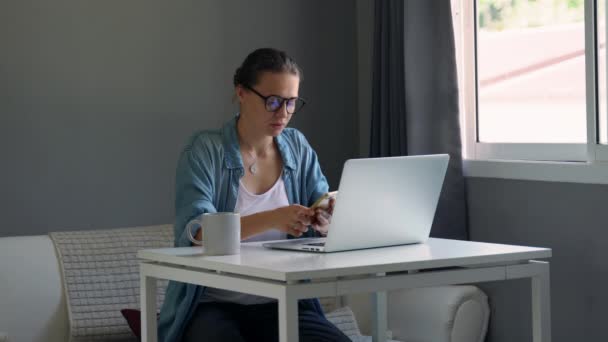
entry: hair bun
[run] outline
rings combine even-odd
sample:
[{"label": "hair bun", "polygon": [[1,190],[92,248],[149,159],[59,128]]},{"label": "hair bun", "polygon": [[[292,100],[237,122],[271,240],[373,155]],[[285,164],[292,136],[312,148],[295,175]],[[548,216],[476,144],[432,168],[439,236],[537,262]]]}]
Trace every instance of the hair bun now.
[{"label": "hair bun", "polygon": [[240,84],[241,82],[241,72],[242,68],[240,67],[238,67],[235,72],[233,79],[234,86],[236,86]]}]

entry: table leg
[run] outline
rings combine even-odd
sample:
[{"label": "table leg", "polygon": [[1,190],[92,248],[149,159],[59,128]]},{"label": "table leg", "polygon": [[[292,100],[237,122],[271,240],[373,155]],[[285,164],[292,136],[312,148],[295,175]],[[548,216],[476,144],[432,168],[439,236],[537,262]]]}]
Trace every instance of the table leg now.
[{"label": "table leg", "polygon": [[298,316],[298,300],[284,296],[278,300],[278,305],[279,309],[278,313],[279,317],[279,342],[297,342],[299,337]]},{"label": "table leg", "polygon": [[542,270],[540,274],[533,276],[531,280],[532,300],[532,315],[533,323],[532,327],[533,331],[533,342],[551,342],[551,321],[550,298],[550,282],[549,263],[538,263],[542,265]]},{"label": "table leg", "polygon": [[387,329],[387,291],[380,291],[372,293],[372,304],[373,308],[372,323],[372,342],[384,342],[388,340],[386,335]]},{"label": "table leg", "polygon": [[140,271],[140,291],[141,313],[141,341],[146,342],[157,342],[157,320],[156,316],[157,308],[156,298],[157,290],[157,283],[156,278],[145,275],[144,273]]}]

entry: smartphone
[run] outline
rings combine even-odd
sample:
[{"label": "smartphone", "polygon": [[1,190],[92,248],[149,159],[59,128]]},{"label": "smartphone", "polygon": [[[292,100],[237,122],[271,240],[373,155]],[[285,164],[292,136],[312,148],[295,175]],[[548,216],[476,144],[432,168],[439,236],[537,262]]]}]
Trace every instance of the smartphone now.
[{"label": "smartphone", "polygon": [[334,191],[332,192],[328,192],[324,194],[320,197],[312,204],[310,208],[312,209],[321,208],[327,208],[329,205],[329,201],[332,197],[333,198],[335,199],[338,193],[338,191]]}]

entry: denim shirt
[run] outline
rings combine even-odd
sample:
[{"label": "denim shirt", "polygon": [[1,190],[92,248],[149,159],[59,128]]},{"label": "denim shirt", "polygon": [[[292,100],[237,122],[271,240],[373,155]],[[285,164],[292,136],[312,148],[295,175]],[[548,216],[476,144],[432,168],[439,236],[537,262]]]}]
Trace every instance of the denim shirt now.
[{"label": "denim shirt", "polygon": [[[244,174],[244,169],[241,157],[236,128],[237,115],[220,129],[198,132],[191,137],[181,154],[176,171],[176,198],[175,202],[176,218],[174,229],[176,247],[185,247],[191,245],[185,231],[185,225],[192,219],[201,214],[206,213],[233,211],[236,205],[239,183]],[[328,184],[321,170],[316,154],[300,131],[292,128],[285,128],[275,140],[283,162],[282,175],[289,203],[309,206],[318,198],[328,190]],[[186,326],[196,308],[205,289],[203,286],[170,281],[165,294],[164,302],[161,309],[158,327],[159,342],[175,342],[180,340]],[[315,232],[310,228],[304,236],[315,236]]]}]

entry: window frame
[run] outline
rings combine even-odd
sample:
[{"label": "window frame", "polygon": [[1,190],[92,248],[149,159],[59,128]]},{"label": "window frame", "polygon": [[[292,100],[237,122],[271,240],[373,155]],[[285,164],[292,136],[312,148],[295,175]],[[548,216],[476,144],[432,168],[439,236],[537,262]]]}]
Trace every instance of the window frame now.
[{"label": "window frame", "polygon": [[460,96],[461,124],[463,143],[463,159],[465,175],[471,177],[506,178],[513,179],[608,184],[608,145],[599,144],[598,95],[597,68],[598,64],[596,19],[597,15],[597,0],[585,0],[585,59],[587,142],[578,144],[500,143],[480,143],[477,137],[477,56],[476,45],[477,35],[476,0],[453,0],[452,5],[458,68]]}]

